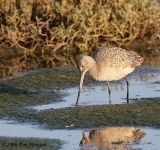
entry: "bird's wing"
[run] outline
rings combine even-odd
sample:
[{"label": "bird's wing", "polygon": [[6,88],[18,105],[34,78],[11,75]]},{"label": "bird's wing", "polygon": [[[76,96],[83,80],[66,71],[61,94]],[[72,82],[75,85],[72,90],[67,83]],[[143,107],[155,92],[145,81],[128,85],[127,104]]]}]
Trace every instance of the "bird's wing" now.
[{"label": "bird's wing", "polygon": [[92,56],[94,57],[98,65],[108,67],[135,67],[141,65],[142,61],[143,63],[143,58],[135,52],[133,51],[128,51],[124,49],[116,47],[110,47],[108,48],[100,48],[96,49],[96,50],[93,54]]}]

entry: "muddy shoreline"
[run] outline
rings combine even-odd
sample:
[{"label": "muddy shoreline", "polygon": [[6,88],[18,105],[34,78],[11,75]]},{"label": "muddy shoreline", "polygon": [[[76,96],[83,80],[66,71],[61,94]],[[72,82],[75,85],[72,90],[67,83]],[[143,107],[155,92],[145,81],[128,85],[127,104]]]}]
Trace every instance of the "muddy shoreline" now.
[{"label": "muddy shoreline", "polygon": [[[122,104],[106,105],[108,104],[82,106],[75,107],[75,106],[57,109],[50,108],[45,110],[38,111],[32,107],[34,106],[53,103],[58,102],[62,102],[64,97],[66,97],[66,93],[61,92],[62,88],[64,90],[73,87],[78,88],[79,80],[79,76],[78,71],[74,68],[57,68],[53,69],[41,69],[34,71],[26,73],[21,73],[14,77],[1,79],[0,82],[0,119],[10,120],[14,120],[16,124],[20,123],[23,124],[27,124],[38,125],[42,129],[47,129],[51,130],[56,129],[77,129],[94,128],[110,126],[138,126],[153,127],[160,128],[160,111],[160,98],[145,98],[139,99],[129,104]],[[155,78],[157,79],[149,83],[152,89],[153,84],[160,87],[159,81],[159,77],[160,67],[150,67],[144,66],[139,68],[132,74],[127,77],[131,80],[138,76],[138,80],[144,80],[145,83],[144,78]],[[85,86],[103,85],[103,83],[96,82],[88,77],[85,81]],[[11,143],[24,143],[30,143],[29,139],[15,139],[13,138]],[[5,145],[4,139],[7,138],[6,142],[11,139],[7,137],[1,137],[0,141]],[[123,79],[113,84],[123,84]],[[58,141],[54,141],[62,146],[63,144]],[[32,144],[34,145],[34,139]],[[58,147],[54,149],[60,149]],[[158,89],[154,89],[158,91]]]},{"label": "muddy shoreline", "polygon": [[60,148],[63,143],[59,141],[61,140],[48,139],[32,138],[22,138],[6,137],[0,137],[0,149],[4,149],[8,150],[19,149],[27,150],[28,149],[37,150],[41,149],[54,150],[60,149]]},{"label": "muddy shoreline", "polygon": [[[128,124],[139,125],[160,126],[159,122],[157,115],[160,115],[158,111],[160,105],[159,98],[146,98],[143,102],[139,101],[135,103],[127,105],[106,105],[94,106],[76,107],[61,109],[52,109],[41,111],[37,111],[29,107],[43,104],[47,104],[62,101],[66,95],[60,92],[61,89],[72,87],[78,87],[79,77],[77,70],[73,68],[65,69],[56,68],[54,69],[41,69],[34,72],[29,73],[9,79],[4,79],[0,81],[0,109],[0,118],[8,118],[21,121],[22,122],[31,122],[41,124],[46,124],[50,128],[63,128],[71,124],[76,124],[71,128],[91,127],[96,127],[106,125],[123,125]],[[153,77],[160,72],[160,67],[146,67],[148,66],[139,68],[127,78],[131,79],[137,75],[141,77],[144,74],[149,74]],[[85,79],[85,85],[102,84],[97,82],[96,82],[89,78]],[[97,117],[102,118],[98,124],[96,120]],[[155,118],[147,117],[151,115],[156,117]],[[127,116],[129,112],[131,117]],[[159,86],[158,80],[156,85]],[[74,115],[74,118],[69,116]],[[86,122],[83,120],[89,120]],[[54,120],[54,123],[51,121]],[[117,81],[120,82],[124,81]],[[83,124],[83,126],[80,125]]]}]

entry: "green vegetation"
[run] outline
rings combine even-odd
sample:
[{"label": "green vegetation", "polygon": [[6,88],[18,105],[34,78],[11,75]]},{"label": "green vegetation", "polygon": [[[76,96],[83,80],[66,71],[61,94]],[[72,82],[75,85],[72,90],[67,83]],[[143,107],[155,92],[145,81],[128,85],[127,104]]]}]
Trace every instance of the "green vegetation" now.
[{"label": "green vegetation", "polygon": [[4,137],[0,137],[0,150],[26,150],[30,149],[35,150],[58,150],[63,143],[58,140],[45,139],[29,138],[12,138]]},{"label": "green vegetation", "polygon": [[[45,104],[53,102],[61,101],[64,95],[58,91],[66,87],[68,87],[78,85],[79,80],[79,76],[77,71],[75,69],[67,68],[55,68],[53,69],[41,69],[27,74],[22,77],[14,77],[13,79],[3,80],[0,81],[0,118],[8,117],[11,118],[15,119],[19,119],[22,121],[36,121],[33,119],[36,112],[37,111],[31,110],[33,109],[29,110],[26,108],[28,107],[40,104]],[[91,79],[86,82],[86,83],[90,83]]]},{"label": "green vegetation", "polygon": [[38,0],[34,1],[30,0],[26,0],[22,1],[18,0],[0,0],[0,76],[12,75],[19,71],[27,70],[44,67],[48,67],[64,65],[75,65],[75,58],[77,54],[84,53],[90,54],[96,47],[100,47],[112,45],[116,45],[120,47],[123,47],[137,51],[145,58],[145,64],[160,64],[159,56],[160,50],[160,45],[158,44],[160,41],[160,7],[156,0],[111,0],[113,1],[107,0],[81,0],[83,1],[75,0]]},{"label": "green vegetation", "polygon": [[[50,103],[60,101],[63,96],[59,91],[63,88],[78,85],[78,76],[77,72],[73,69],[67,69],[41,69],[38,71],[27,74],[22,77],[16,77],[12,79],[5,80],[1,80],[0,85],[0,118],[6,118],[16,120],[20,122],[28,123],[32,123],[42,125],[46,125],[44,126],[51,129],[58,128],[87,128],[115,125],[124,126],[122,125],[155,126],[160,127],[160,99],[144,99],[144,101],[138,101],[137,103],[114,105],[91,106],[81,107],[75,107],[55,110],[53,109],[41,111],[37,111],[30,108],[29,107],[40,104]],[[144,71],[143,69],[139,69],[139,73]],[[157,66],[151,70],[156,71]],[[146,66],[145,73],[148,71]],[[92,80],[88,80],[87,85],[90,81]]]},{"label": "green vegetation", "polygon": [[[159,119],[160,111],[159,113],[160,105],[160,99],[150,100],[145,99],[147,100],[145,101],[131,104],[127,105],[122,104],[120,105],[114,105],[92,106],[62,109],[56,110],[48,110],[43,112],[39,112],[37,119],[40,123],[46,124],[47,127],[52,129],[53,128],[64,128],[68,126],[68,128],[93,128],[97,127],[114,126],[145,126],[156,127],[160,127],[160,117]],[[54,124],[53,122],[54,119]]]}]

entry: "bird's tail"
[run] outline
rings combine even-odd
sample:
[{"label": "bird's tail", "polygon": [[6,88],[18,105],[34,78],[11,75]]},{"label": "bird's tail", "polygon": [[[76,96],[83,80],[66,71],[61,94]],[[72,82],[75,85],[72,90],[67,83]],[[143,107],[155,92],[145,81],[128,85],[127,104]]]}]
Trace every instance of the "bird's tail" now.
[{"label": "bird's tail", "polygon": [[141,56],[135,52],[134,51],[130,51],[130,52],[132,55],[132,59],[133,63],[132,61],[133,64],[132,64],[134,67],[139,66],[143,63],[144,60],[142,56]]},{"label": "bird's tail", "polygon": [[138,140],[144,137],[145,133],[140,129],[135,129],[135,131],[133,131],[133,135],[136,141],[137,140]]}]

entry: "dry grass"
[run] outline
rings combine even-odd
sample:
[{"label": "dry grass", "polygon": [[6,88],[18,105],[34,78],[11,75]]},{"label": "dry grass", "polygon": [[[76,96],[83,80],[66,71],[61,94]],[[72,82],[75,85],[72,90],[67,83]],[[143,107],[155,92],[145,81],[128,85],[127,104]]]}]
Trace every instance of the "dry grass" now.
[{"label": "dry grass", "polygon": [[[106,46],[113,44],[122,47],[129,48],[136,40],[141,40],[149,45],[160,41],[160,7],[156,1],[156,0],[101,0],[80,0],[26,0],[22,1],[18,0],[0,0],[0,45],[0,76],[4,76],[13,74],[19,71],[44,67],[51,67],[55,65],[63,65],[74,64],[75,56],[80,53],[91,53],[95,47],[102,46]],[[143,50],[141,54],[145,53]]]}]

